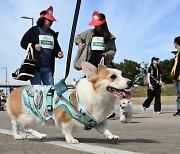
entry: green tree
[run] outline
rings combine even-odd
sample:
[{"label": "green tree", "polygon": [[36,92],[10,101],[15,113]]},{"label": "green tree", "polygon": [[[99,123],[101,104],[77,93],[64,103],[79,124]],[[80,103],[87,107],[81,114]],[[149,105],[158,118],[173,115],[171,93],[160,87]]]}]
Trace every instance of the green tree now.
[{"label": "green tree", "polygon": [[138,82],[139,85],[143,86],[147,84],[146,81],[147,83],[147,71],[148,63],[142,62],[141,64],[140,73],[139,77]]},{"label": "green tree", "polygon": [[141,62],[140,64],[134,61],[130,60],[124,59],[124,61],[119,63],[120,64],[116,63],[115,64],[115,65],[117,69],[122,71],[122,73],[123,77],[127,78],[134,82],[136,84],[137,84],[140,76],[141,70]]},{"label": "green tree", "polygon": [[167,84],[173,83],[173,79],[170,75],[171,69],[172,69],[173,59],[168,60],[160,61],[159,64],[162,70],[162,80]]},{"label": "green tree", "polygon": [[[140,63],[135,62],[135,61],[124,59],[124,61],[119,63],[114,63],[117,69],[122,71],[123,76],[131,80],[136,84],[140,85],[144,85],[144,81],[146,80],[147,76],[147,72],[144,71],[147,71],[149,65],[148,64],[144,62]],[[162,70],[162,81],[163,81],[167,84],[173,83],[173,79],[170,75],[171,70],[173,62],[173,59],[168,60],[160,61],[159,64]]]}]

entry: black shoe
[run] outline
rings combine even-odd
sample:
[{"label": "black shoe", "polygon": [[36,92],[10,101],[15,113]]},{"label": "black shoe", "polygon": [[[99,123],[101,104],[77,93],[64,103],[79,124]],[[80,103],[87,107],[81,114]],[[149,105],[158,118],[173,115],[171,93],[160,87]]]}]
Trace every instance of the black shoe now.
[{"label": "black shoe", "polygon": [[106,119],[114,118],[116,115],[114,112],[106,117],[108,118]]},{"label": "black shoe", "polygon": [[173,114],[173,116],[175,116],[179,115],[180,117],[180,112],[179,111]]}]

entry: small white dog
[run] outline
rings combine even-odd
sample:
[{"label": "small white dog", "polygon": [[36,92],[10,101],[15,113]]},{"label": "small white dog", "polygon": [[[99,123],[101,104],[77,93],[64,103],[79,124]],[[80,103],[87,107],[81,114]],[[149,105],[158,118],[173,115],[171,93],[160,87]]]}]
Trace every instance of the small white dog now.
[{"label": "small white dog", "polygon": [[132,103],[131,101],[127,99],[124,99],[120,101],[120,121],[123,123],[130,123],[132,120],[132,116],[133,112]]}]

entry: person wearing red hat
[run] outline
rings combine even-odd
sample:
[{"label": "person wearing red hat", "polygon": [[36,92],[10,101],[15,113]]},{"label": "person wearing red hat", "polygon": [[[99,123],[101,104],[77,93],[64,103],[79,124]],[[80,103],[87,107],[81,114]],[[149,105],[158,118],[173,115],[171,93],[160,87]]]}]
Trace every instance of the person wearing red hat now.
[{"label": "person wearing red hat", "polygon": [[[94,11],[92,16],[92,20],[89,24],[90,26],[94,26],[95,27],[79,34],[75,37],[75,42],[77,46],[78,44],[78,52],[81,52],[81,49],[83,53],[84,52],[86,52],[86,60],[84,61],[87,61],[96,66],[97,67],[100,62],[102,57],[104,57],[104,64],[109,67],[112,67],[112,61],[116,52],[115,38],[109,31],[107,24],[105,15],[102,13],[97,12],[99,11]],[[87,46],[86,50],[82,50],[84,49],[84,46]]]},{"label": "person wearing red hat", "polygon": [[57,39],[58,35],[58,33],[51,29],[51,27],[54,21],[56,21],[56,20],[53,16],[53,7],[51,6],[46,10],[45,10],[40,13],[40,17],[37,22],[37,26],[34,26],[27,31],[22,38],[21,43],[21,48],[26,49],[29,43],[32,43],[32,46],[35,59],[37,63],[37,67],[35,72],[35,76],[30,81],[32,85],[42,85],[40,84],[47,85],[54,85],[54,75],[55,57],[59,58],[59,59],[63,58],[63,52],[62,52],[59,44]]}]

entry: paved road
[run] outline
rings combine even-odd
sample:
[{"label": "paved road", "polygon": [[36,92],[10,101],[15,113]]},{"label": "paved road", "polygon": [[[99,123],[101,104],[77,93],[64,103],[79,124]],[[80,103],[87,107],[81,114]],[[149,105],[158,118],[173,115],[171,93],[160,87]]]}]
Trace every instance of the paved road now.
[{"label": "paved road", "polygon": [[[175,112],[177,109],[176,110],[177,106],[175,105],[161,105],[161,110],[162,112],[166,111],[164,112],[169,111]],[[143,107],[142,109],[142,105],[133,105],[133,110],[137,112],[142,111]],[[154,106],[152,104],[150,107],[145,110],[148,111],[153,111],[154,110]],[[117,103],[114,108],[115,110],[119,110],[119,106]]]},{"label": "paved road", "polygon": [[117,154],[115,153],[124,154],[130,154],[134,152],[138,153],[153,154],[176,154],[180,153],[180,117],[172,117],[172,111],[165,111],[160,115],[154,114],[152,110],[143,113],[138,110],[133,113],[133,119],[132,123],[128,124],[123,124],[119,122],[118,117],[108,121],[110,130],[121,138],[115,143],[113,143],[104,138],[103,136],[94,130],[88,131],[83,131],[78,133],[74,135],[82,144],[73,145],[69,145],[64,142],[64,137],[59,129],[51,126],[41,126],[36,129],[43,133],[47,133],[48,135],[47,139],[39,141],[33,138],[29,139],[25,139],[21,141],[16,141],[12,138],[10,130],[11,130],[10,121],[9,117],[7,116],[6,112],[0,112],[0,154],[64,154],[81,154],[88,153]]}]

